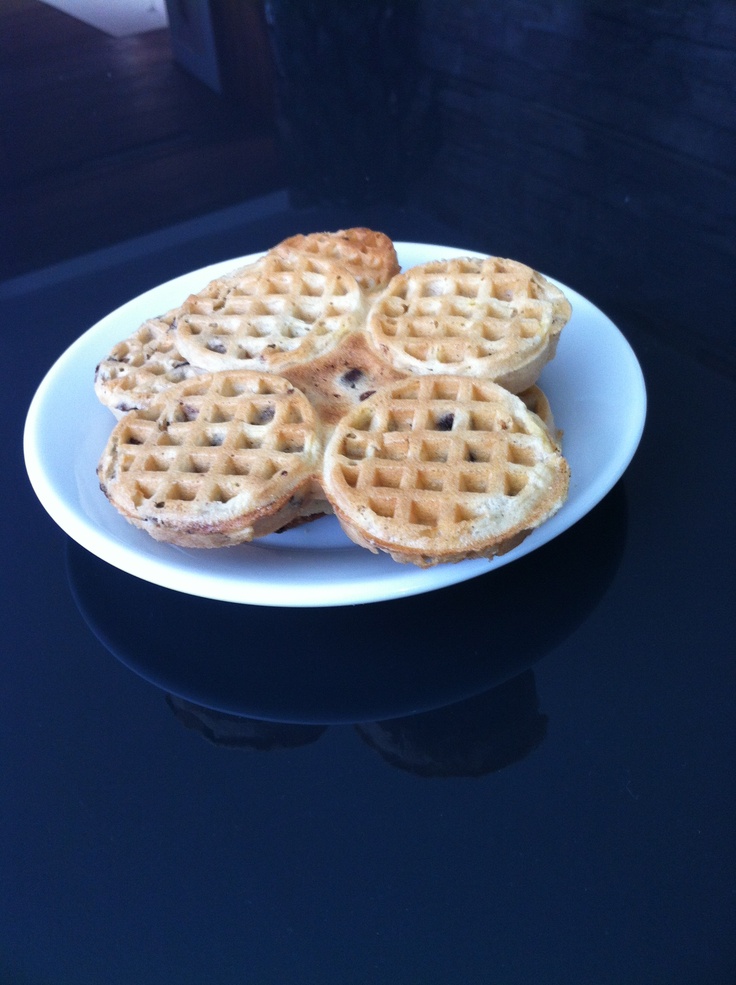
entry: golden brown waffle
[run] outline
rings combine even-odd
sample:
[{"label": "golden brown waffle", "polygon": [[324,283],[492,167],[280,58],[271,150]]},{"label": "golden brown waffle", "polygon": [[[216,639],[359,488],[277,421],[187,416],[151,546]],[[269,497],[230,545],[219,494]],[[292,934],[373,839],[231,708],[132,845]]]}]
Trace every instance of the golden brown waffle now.
[{"label": "golden brown waffle", "polygon": [[147,320],[127,339],[115,345],[109,354],[96,367],[94,384],[97,398],[119,418],[128,411],[147,406],[155,395],[173,385],[200,373],[179,352],[176,345],[174,331],[179,309],[175,309],[159,317]]},{"label": "golden brown waffle", "polygon": [[545,393],[536,384],[517,394],[532,413],[536,414],[545,425],[550,436],[560,450],[562,449],[563,432],[557,428],[549,401]]},{"label": "golden brown waffle", "polygon": [[335,232],[322,232],[290,237],[274,247],[274,252],[284,255],[299,253],[329,258],[344,266],[365,292],[373,292],[383,288],[400,269],[394,244],[386,234],[363,227],[355,227]]},{"label": "golden brown waffle", "polygon": [[327,355],[284,371],[283,375],[305,394],[315,408],[323,424],[329,428],[334,426],[351,408],[365,400],[381,386],[405,377],[379,358],[367,341],[363,332],[354,332],[345,337],[338,347]]},{"label": "golden brown waffle", "polygon": [[557,511],[568,494],[569,468],[541,420],[519,398],[491,382],[445,375],[416,377],[385,386],[347,414],[337,425],[326,447],[323,477],[325,493],[347,534],[362,547],[388,552],[395,560],[425,567],[475,557],[493,557],[514,548],[536,527]]},{"label": "golden brown waffle", "polygon": [[415,374],[443,373],[488,378],[517,393],[536,382],[543,366],[554,356],[559,335],[571,313],[570,305],[559,289],[530,267],[509,259],[464,257],[427,263],[399,273],[373,303],[368,314],[369,337],[383,357],[399,371]]},{"label": "golden brown waffle", "polygon": [[[102,359],[95,372],[95,392],[119,419],[98,465],[100,484],[113,505],[130,521],[158,539],[189,547],[218,547],[246,541],[334,510],[355,543],[422,566],[506,552],[557,510],[566,496],[569,475],[547,397],[534,383],[572,312],[562,293],[538,273],[517,261],[468,257],[429,263],[399,273],[394,243],[384,234],[356,228],[288,238],[252,263],[217,277],[177,308],[149,320]],[[331,432],[326,460],[321,453]]]},{"label": "golden brown waffle", "polygon": [[178,349],[192,365],[207,371],[243,369],[276,372],[325,353],[338,344],[342,337],[360,325],[364,317],[364,296],[354,277],[331,259],[299,252],[281,255],[273,251],[237,273],[216,279],[203,290],[187,299],[177,320],[175,332]]},{"label": "golden brown waffle", "polygon": [[242,371],[205,374],[173,386],[154,399],[146,409],[131,411],[116,424],[100,460],[98,472],[101,488],[122,516],[157,539],[186,547],[216,547],[233,545],[278,530],[311,512],[322,453],[321,427],[308,400],[286,380],[274,375]]}]

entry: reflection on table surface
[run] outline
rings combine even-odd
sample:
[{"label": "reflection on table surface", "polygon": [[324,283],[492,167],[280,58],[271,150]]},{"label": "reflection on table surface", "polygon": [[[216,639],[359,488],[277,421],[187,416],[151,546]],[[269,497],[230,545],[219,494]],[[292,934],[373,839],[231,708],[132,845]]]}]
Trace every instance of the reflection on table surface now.
[{"label": "reflection on table surface", "polygon": [[[354,727],[359,737],[391,766],[427,778],[456,777],[476,777],[499,771],[519,761],[536,749],[546,734],[547,716],[540,711],[534,672],[528,669],[482,694],[435,710],[383,721],[358,723]],[[261,752],[271,752],[310,744],[319,740],[329,726],[261,721],[207,709],[171,695],[166,695],[167,704],[182,725],[199,733],[215,745]]]},{"label": "reflection on table surface", "polygon": [[406,599],[368,605],[313,609],[244,606],[191,597],[148,584],[107,565],[69,540],[66,565],[73,596],[90,630],[119,661],[173,697],[200,708],[259,721],[309,725],[377,722],[443,708],[488,692],[521,674],[568,637],[593,611],[615,577],[626,535],[626,496],[620,483],[601,504],[564,535],[522,559],[463,584]]}]

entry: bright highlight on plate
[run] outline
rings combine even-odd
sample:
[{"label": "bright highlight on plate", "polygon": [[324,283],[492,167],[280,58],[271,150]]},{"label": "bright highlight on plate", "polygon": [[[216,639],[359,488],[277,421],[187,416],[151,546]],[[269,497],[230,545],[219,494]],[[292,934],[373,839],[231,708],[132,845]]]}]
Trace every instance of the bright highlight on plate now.
[{"label": "bright highlight on plate", "polygon": [[[542,546],[577,522],[608,493],[629,465],[641,438],[646,414],[646,393],[642,373],[633,351],[619,330],[600,310],[570,288],[560,285],[573,307],[572,317],[564,330],[555,359],[545,367],[539,382],[549,399],[557,425],[564,431],[563,450],[572,474],[569,496],[562,509],[514,550],[492,561],[473,560],[422,570],[361,549],[348,540],[334,517],[325,517],[304,526],[248,544],[216,550],[188,550],[157,542],[119,516],[98,489],[95,467],[115,420],[96,398],[93,387],[95,365],[118,340],[130,334],[143,320],[169,309],[219,275],[256,258],[244,256],[175,278],[128,302],[85,332],[56,362],[38,388],[28,413],[24,441],[27,472],[38,498],[51,517],[74,540],[101,559],[143,580],[189,594],[236,603],[297,607],[330,606],[372,602],[418,594],[455,584],[504,566]],[[396,243],[399,259],[403,269],[436,259],[468,255],[468,251],[426,244]]]}]

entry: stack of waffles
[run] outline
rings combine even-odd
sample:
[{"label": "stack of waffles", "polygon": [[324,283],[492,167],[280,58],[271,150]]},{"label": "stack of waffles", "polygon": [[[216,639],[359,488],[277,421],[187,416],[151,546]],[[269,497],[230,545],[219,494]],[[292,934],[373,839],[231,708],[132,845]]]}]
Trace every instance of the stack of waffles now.
[{"label": "stack of waffles", "polygon": [[436,261],[400,271],[394,244],[384,233],[358,228],[288,238],[251,263],[214,280],[164,314],[147,320],[98,363],[94,391],[117,419],[97,468],[101,489],[125,519],[159,540],[184,547],[221,547],[240,544],[331,512],[355,544],[422,567],[506,553],[555,513],[566,499],[570,475],[547,398],[536,383],[572,311],[562,291],[530,267],[510,259],[465,257]]}]

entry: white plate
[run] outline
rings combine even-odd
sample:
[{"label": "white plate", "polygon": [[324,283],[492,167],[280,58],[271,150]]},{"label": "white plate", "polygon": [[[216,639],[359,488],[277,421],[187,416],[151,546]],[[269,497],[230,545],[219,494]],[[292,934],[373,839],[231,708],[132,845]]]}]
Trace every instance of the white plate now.
[{"label": "white plate", "polygon": [[[40,385],[29,408],[24,435],[24,451],[28,475],[39,500],[56,523],[80,545],[112,565],[149,582],[189,594],[231,602],[294,607],[330,606],[379,601],[423,593],[470,579],[511,562],[540,547],[573,525],[601,500],[625,471],[640,441],[646,414],[646,393],[642,373],[634,353],[618,329],[601,311],[574,291],[560,284],[573,306],[573,315],[562,334],[556,358],[545,368],[540,383],[549,398],[557,424],[564,430],[564,449],[572,475],[569,497],[562,510],[511,552],[492,561],[474,560],[425,570],[395,563],[386,554],[373,554],[350,543],[332,516],[248,545],[218,550],[189,550],[163,544],[128,524],[112,507],[98,488],[95,468],[115,419],[97,400],[93,388],[94,367],[116,342],[129,336],[147,318],[171,308],[219,274],[255,258],[247,257],[223,262],[174,279],[125,304],[89,329],[57,360]],[[398,243],[396,248],[403,268],[438,258],[466,255],[468,251],[433,245]]]}]

